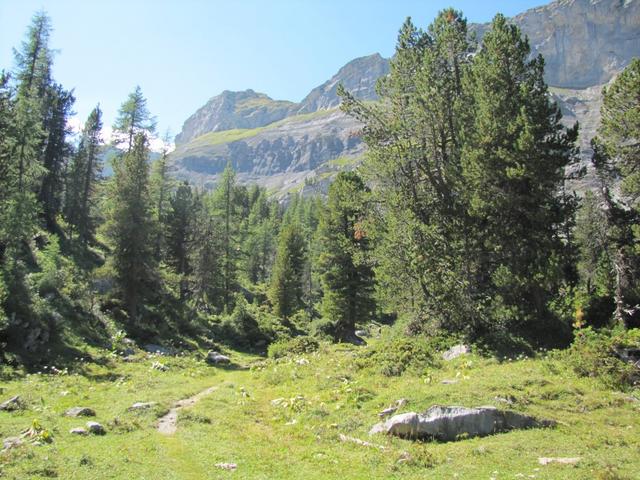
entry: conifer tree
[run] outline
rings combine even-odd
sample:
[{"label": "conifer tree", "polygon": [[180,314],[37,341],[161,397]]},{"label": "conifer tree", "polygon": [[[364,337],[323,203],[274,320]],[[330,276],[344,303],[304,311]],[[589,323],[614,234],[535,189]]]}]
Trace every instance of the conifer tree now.
[{"label": "conifer tree", "polygon": [[127,152],[130,152],[133,147],[134,138],[139,133],[145,133],[147,137],[155,131],[155,119],[151,116],[147,106],[147,101],[142,92],[140,86],[136,86],[133,92],[129,94],[127,100],[123,103],[113,126],[113,130],[116,135],[113,141],[117,144],[125,143],[127,146]]},{"label": "conifer tree", "polygon": [[305,306],[303,300],[304,295],[303,282],[306,259],[306,243],[298,223],[292,223],[283,226],[279,236],[277,253],[272,275],[269,297],[275,314],[286,322],[292,315]]},{"label": "conifer tree", "polygon": [[562,283],[565,246],[563,239],[563,224],[572,213],[561,197],[565,167],[575,160],[577,128],[567,130],[560,122],[561,114],[557,105],[550,102],[544,78],[544,61],[541,55],[529,61],[530,47],[518,28],[509,24],[504,16],[497,15],[484,38],[481,50],[475,57],[465,86],[467,95],[472,99],[472,122],[467,126],[463,156],[463,176],[472,219],[477,263],[474,282],[481,296],[491,298],[488,315],[495,326],[528,330],[547,327],[552,324],[548,304]]},{"label": "conifer tree", "polygon": [[94,108],[85,122],[77,152],[73,157],[71,164],[68,170],[65,209],[67,220],[73,227],[81,240],[85,244],[91,240],[95,234],[96,222],[91,210],[95,205],[96,187],[102,166],[99,156],[99,150],[101,143],[100,133],[102,128],[102,112],[99,105]]},{"label": "conifer tree", "polygon": [[323,290],[322,309],[323,316],[334,324],[336,339],[348,341],[354,339],[356,322],[366,323],[372,320],[375,312],[374,289],[374,275],[369,256],[371,248],[366,230],[363,224],[366,211],[368,190],[361,178],[354,172],[341,172],[330,187],[327,207],[321,220],[319,232],[321,245],[320,266]]},{"label": "conifer tree", "polygon": [[131,151],[116,160],[114,167],[114,175],[109,195],[108,218],[106,226],[106,233],[111,242],[113,250],[113,262],[119,289],[131,322],[135,325],[139,315],[142,302],[153,293],[156,280],[156,267],[154,255],[154,225],[151,214],[151,201],[149,193],[149,173],[147,140],[144,133],[137,133]]}]

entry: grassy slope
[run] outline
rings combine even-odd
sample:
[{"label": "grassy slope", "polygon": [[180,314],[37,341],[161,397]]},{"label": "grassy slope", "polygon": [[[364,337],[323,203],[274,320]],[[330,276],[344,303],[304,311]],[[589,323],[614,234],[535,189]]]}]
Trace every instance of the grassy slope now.
[{"label": "grassy slope", "polygon": [[316,112],[291,116],[263,127],[251,129],[235,129],[216,132],[211,132],[200,136],[183,145],[179,146],[172,155],[176,158],[180,158],[185,155],[199,153],[206,151],[207,147],[228,143],[253,137],[267,130],[278,128],[286,124],[293,124],[302,123],[334,113],[335,109],[330,110],[321,110]]},{"label": "grassy slope", "polygon": [[[232,355],[240,364],[254,363],[252,370],[220,370],[191,357],[160,359],[171,368],[166,373],[151,369],[153,359],[139,353],[136,362],[126,363],[104,355],[99,363],[86,364],[81,375],[32,375],[2,383],[0,399],[19,394],[28,400],[29,408],[24,412],[0,413],[0,437],[13,436],[29,426],[34,418],[55,434],[51,445],[24,447],[0,454],[0,478],[45,478],[200,479],[204,478],[293,479],[543,478],[547,479],[636,478],[640,467],[640,442],[638,417],[640,404],[626,394],[608,391],[592,379],[577,378],[559,359],[526,359],[501,363],[472,355],[429,369],[420,369],[396,378],[381,376],[376,367],[356,368],[357,348],[343,345],[324,347],[320,353],[306,355],[309,365],[299,365],[295,359],[260,362],[255,358]],[[450,443],[420,443],[382,437],[368,438],[367,431],[377,420],[376,413],[402,396],[410,401],[404,411],[421,411],[434,404],[458,404],[471,406],[494,404],[496,396],[513,396],[516,410],[560,421],[556,428],[513,432]],[[181,411],[176,436],[164,437],[155,432],[155,423],[172,402],[216,384],[219,388],[191,409]],[[97,418],[110,432],[102,437],[74,437],[68,430],[85,422],[61,416],[65,409],[76,405],[89,406],[97,410]],[[537,464],[540,456],[582,457],[578,466]],[[387,447],[383,450],[338,441],[340,432]],[[126,412],[135,401],[159,401],[158,407],[143,413]],[[219,462],[238,463],[238,471],[227,472],[214,467]],[[458,378],[457,384],[443,385],[442,379]],[[273,406],[271,400],[285,398],[285,405]],[[404,452],[408,452],[410,461],[398,463]]]}]

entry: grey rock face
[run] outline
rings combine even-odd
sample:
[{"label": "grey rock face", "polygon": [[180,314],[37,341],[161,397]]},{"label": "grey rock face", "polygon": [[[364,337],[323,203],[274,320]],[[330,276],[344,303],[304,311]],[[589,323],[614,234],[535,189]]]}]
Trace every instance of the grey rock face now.
[{"label": "grey rock face", "polygon": [[377,80],[389,73],[389,61],[377,53],[372,55],[358,58],[351,61],[344,66],[329,80],[311,91],[302,101],[297,111],[299,113],[307,113],[325,109],[336,108],[341,102],[336,92],[339,84],[341,84],[358,99],[365,100],[374,100],[378,98],[375,89]]},{"label": "grey rock face", "polygon": [[87,430],[81,427],[75,427],[77,428],[73,428],[70,430],[70,434],[79,435],[86,435],[88,434]]},{"label": "grey rock face", "polygon": [[295,116],[240,139],[223,143],[210,143],[200,139],[178,147],[171,155],[172,168],[179,178],[188,178],[194,175],[211,176],[221,173],[229,161],[238,173],[266,176],[284,172],[294,172],[311,170],[328,161],[344,156],[354,157],[362,154],[364,146],[359,135],[361,125],[355,120],[338,110],[324,112],[310,115]]},{"label": "grey rock face", "polygon": [[69,409],[65,412],[65,416],[75,417],[88,416],[95,416],[96,414],[94,410],[90,408],[86,407],[74,407]]},{"label": "grey rock face", "polygon": [[219,95],[212,98],[185,121],[181,133],[176,136],[175,141],[178,146],[206,133],[234,129],[251,129],[261,127],[282,119],[290,115],[295,109],[295,103],[286,101],[276,101],[264,94],[250,90],[239,92],[224,91]]},{"label": "grey rock face", "polygon": [[0,404],[0,411],[13,411],[21,409],[23,407],[23,403],[20,396],[15,396],[11,398]]},{"label": "grey rock face", "polygon": [[382,433],[410,439],[435,439],[443,441],[452,441],[464,437],[484,436],[509,430],[551,426],[555,422],[547,421],[540,421],[533,418],[516,412],[499,410],[494,407],[484,407],[470,408],[455,406],[433,406],[423,414],[412,412],[394,416],[385,422],[377,424],[371,429],[370,434]]}]

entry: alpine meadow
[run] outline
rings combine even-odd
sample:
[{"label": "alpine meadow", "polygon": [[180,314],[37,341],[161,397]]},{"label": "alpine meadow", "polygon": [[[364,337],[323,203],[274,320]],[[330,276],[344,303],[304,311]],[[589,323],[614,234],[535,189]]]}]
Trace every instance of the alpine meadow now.
[{"label": "alpine meadow", "polygon": [[[464,0],[427,7],[421,2],[251,2],[167,2],[157,5],[140,1],[130,7],[150,11],[131,29],[108,25],[124,4],[55,4],[33,13],[22,37],[0,47],[11,59],[0,72],[0,476],[4,479],[572,479],[629,480],[640,477],[640,0],[559,0],[529,9],[496,1],[474,6]],[[356,48],[366,52],[381,39],[393,54],[356,57],[298,102],[274,99],[255,90],[221,91],[184,120],[178,110],[224,82],[267,84],[273,74],[284,91],[297,92],[310,62],[330,66]],[[73,29],[90,20],[105,23],[95,26],[96,38],[67,43]],[[0,0],[0,31],[18,20],[18,4]],[[144,39],[159,33],[183,51],[177,56]],[[305,17],[285,32],[278,15],[304,11]],[[198,8],[217,17],[206,31],[197,31]],[[219,70],[220,80],[200,81],[204,62]],[[109,76],[131,83],[128,95],[110,104],[120,84]],[[330,34],[323,26],[341,28],[324,46],[310,37]],[[171,122],[184,122],[178,135],[159,133]],[[246,59],[245,41],[265,49]],[[271,54],[270,67],[244,68]],[[361,20],[350,15],[353,9],[368,9]],[[108,27],[114,42],[97,40]],[[261,26],[241,16],[251,10]],[[165,102],[168,119],[154,113]],[[224,45],[207,53],[206,41]],[[302,59],[306,41],[314,54]],[[183,85],[175,85],[172,61]],[[96,58],[81,56],[88,47]]]}]

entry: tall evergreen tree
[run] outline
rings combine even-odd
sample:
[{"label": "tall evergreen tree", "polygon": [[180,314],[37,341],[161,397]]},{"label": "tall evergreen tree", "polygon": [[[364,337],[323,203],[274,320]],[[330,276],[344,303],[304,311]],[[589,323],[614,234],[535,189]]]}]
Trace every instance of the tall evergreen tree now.
[{"label": "tall evergreen tree", "polygon": [[126,143],[128,153],[132,150],[135,137],[140,133],[145,133],[147,136],[155,131],[155,119],[151,116],[147,106],[147,101],[142,92],[140,86],[136,86],[133,92],[129,94],[128,98],[122,105],[113,126],[113,130],[116,135],[113,140],[117,144]]},{"label": "tall evergreen tree", "polygon": [[144,133],[137,133],[131,151],[118,159],[114,165],[114,175],[109,195],[108,218],[105,232],[110,240],[113,251],[113,263],[119,288],[130,320],[134,326],[138,318],[142,302],[154,292],[156,277],[156,264],[154,256],[154,225],[151,214],[151,201],[149,193],[149,173],[147,140]]},{"label": "tall evergreen tree", "polygon": [[375,312],[374,289],[374,274],[369,256],[371,248],[366,230],[363,223],[367,207],[368,190],[361,178],[354,172],[341,172],[330,187],[327,207],[321,220],[319,233],[321,245],[320,268],[322,272],[322,283],[323,289],[322,314],[335,324],[335,335],[337,339],[348,341],[354,338],[356,322],[366,323],[372,320]]},{"label": "tall evergreen tree", "polygon": [[292,223],[283,226],[279,236],[277,253],[272,275],[269,296],[275,314],[286,322],[295,313],[305,307],[303,283],[306,260],[306,242],[298,223]]},{"label": "tall evergreen tree", "polygon": [[517,26],[509,24],[504,16],[497,15],[483,40],[482,50],[475,56],[466,84],[467,95],[472,99],[472,120],[466,130],[463,158],[463,177],[467,185],[466,193],[473,222],[477,264],[474,283],[478,286],[480,294],[491,298],[488,315],[495,327],[531,329],[545,328],[545,321],[552,317],[547,307],[563,281],[563,258],[566,252],[562,226],[571,214],[561,196],[565,167],[575,160],[577,128],[568,130],[562,126],[560,109],[550,101],[544,78],[544,61],[541,55],[529,61],[530,47]]},{"label": "tall evergreen tree", "polygon": [[85,123],[77,151],[73,158],[68,170],[65,209],[67,220],[73,227],[81,240],[85,244],[92,239],[95,233],[96,223],[92,210],[95,205],[96,187],[102,167],[99,155],[99,151],[101,143],[102,112],[98,104],[91,112]]}]

